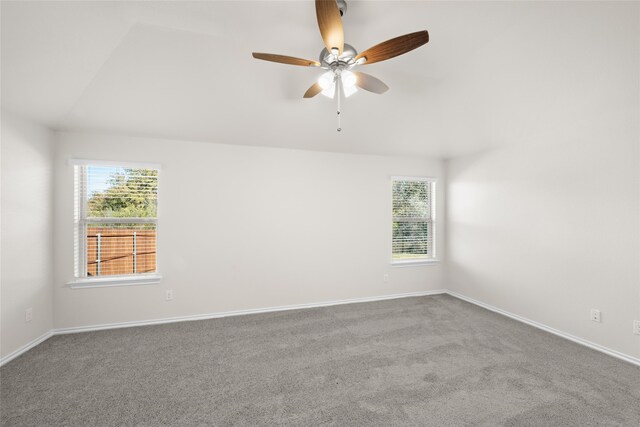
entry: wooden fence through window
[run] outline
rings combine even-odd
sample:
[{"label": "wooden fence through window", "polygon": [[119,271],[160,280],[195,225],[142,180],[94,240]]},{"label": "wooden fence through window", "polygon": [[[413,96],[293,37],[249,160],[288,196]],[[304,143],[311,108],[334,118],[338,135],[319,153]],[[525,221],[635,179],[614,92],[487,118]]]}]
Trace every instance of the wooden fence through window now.
[{"label": "wooden fence through window", "polygon": [[149,230],[129,228],[89,228],[87,235],[87,272],[89,276],[104,276],[156,272],[156,230]]}]

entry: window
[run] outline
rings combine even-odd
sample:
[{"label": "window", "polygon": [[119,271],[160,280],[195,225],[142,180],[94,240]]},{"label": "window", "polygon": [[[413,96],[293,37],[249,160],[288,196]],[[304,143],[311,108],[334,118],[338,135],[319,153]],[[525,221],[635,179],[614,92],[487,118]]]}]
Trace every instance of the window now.
[{"label": "window", "polygon": [[158,279],[156,266],[157,254],[157,211],[158,167],[149,165],[120,165],[101,162],[74,161],[75,204],[74,208],[75,242],[75,282],[93,285],[97,283],[112,284],[131,282],[140,282],[157,283]]},{"label": "window", "polygon": [[431,261],[435,260],[435,180],[428,178],[402,177],[392,177],[392,263],[401,264]]}]

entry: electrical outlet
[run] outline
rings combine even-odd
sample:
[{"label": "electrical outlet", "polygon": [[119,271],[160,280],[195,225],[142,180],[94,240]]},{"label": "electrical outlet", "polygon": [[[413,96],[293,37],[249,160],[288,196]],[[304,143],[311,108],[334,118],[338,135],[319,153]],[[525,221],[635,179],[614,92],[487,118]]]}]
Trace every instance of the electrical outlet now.
[{"label": "electrical outlet", "polygon": [[590,316],[590,320],[591,320],[595,322],[601,322],[601,314],[600,310],[595,309],[591,309]]},{"label": "electrical outlet", "polygon": [[165,299],[166,301],[170,301],[173,300],[173,290],[166,290]]},{"label": "electrical outlet", "polygon": [[33,308],[30,307],[25,310],[25,321],[27,322],[31,322],[33,319]]},{"label": "electrical outlet", "polygon": [[383,282],[385,283],[389,282],[389,274],[384,274],[383,277]]},{"label": "electrical outlet", "polygon": [[637,335],[640,335],[640,320],[634,320],[633,323],[633,333]]}]

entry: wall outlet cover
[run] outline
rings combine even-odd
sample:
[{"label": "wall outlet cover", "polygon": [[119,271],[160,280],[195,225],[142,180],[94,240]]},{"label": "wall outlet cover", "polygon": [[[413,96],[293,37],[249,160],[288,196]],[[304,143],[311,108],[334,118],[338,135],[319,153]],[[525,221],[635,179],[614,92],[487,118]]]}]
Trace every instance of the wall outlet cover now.
[{"label": "wall outlet cover", "polygon": [[595,322],[601,322],[601,314],[600,310],[595,309],[591,309],[590,315],[590,319]]}]

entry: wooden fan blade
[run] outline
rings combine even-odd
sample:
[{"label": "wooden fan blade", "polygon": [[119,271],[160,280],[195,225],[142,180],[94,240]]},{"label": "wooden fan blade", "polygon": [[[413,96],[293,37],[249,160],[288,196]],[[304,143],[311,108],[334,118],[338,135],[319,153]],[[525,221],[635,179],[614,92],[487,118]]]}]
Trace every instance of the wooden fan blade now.
[{"label": "wooden fan blade", "polygon": [[344,34],[341,16],[336,0],[315,0],[317,20],[321,35],[325,45],[328,51],[331,52],[333,48],[337,48],[339,50],[339,54],[342,54],[344,45]]},{"label": "wooden fan blade", "polygon": [[303,97],[306,98],[311,98],[315,96],[323,90],[321,86],[316,82],[306,91]]},{"label": "wooden fan blade", "polygon": [[387,91],[389,88],[385,83],[375,77],[365,73],[355,71],[353,72],[356,77],[356,85],[363,89],[377,94],[381,94]]},{"label": "wooden fan blade", "polygon": [[254,58],[263,60],[291,65],[304,66],[320,66],[320,62],[293,57],[282,55],[263,53],[252,52],[252,55]]},{"label": "wooden fan blade", "polygon": [[366,59],[365,65],[389,59],[401,55],[417,48],[425,44],[429,41],[429,37],[428,32],[425,30],[408,34],[391,39],[376,45],[373,47],[364,51],[356,56],[356,60],[365,57]]}]

